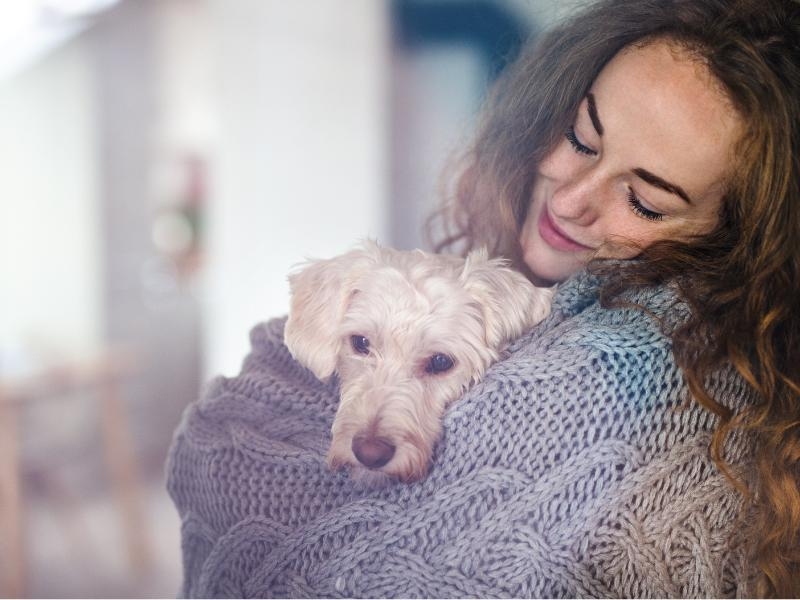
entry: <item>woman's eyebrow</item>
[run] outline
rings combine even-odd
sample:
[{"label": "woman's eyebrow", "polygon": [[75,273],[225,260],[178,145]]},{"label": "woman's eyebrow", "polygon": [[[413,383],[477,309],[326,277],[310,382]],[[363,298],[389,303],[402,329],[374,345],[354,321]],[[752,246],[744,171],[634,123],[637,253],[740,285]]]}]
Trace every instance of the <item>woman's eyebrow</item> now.
[{"label": "woman's eyebrow", "polygon": [[[689,204],[693,204],[687,193],[679,186],[671,183],[656,175],[642,168],[634,168],[632,172],[644,181],[649,184],[676,195]],[[598,114],[595,98],[593,94],[590,92],[586,94],[587,106],[587,111],[591,121],[599,136],[603,135],[604,129]]]},{"label": "woman's eyebrow", "polygon": [[632,172],[647,183],[671,193],[677,195],[687,203],[691,205],[693,204],[688,195],[680,186],[673,184],[642,168],[634,168]]},{"label": "woman's eyebrow", "polygon": [[604,129],[598,115],[595,99],[593,94],[590,92],[586,94],[588,114],[595,129],[600,136],[603,136]]}]

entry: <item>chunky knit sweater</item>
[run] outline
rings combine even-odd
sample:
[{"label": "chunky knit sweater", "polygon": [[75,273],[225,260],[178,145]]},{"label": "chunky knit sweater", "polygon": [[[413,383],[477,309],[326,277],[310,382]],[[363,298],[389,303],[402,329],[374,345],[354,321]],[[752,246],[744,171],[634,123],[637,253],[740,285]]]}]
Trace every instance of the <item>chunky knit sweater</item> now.
[{"label": "chunky knit sweater", "polygon": [[[708,447],[716,417],[687,399],[686,387],[663,331],[687,315],[668,288],[636,293],[630,298],[662,318],[661,324],[637,308],[603,309],[598,304],[598,281],[583,273],[562,285],[549,318],[513,344],[508,354],[448,410],[429,476],[417,483],[367,486],[326,468],[324,459],[337,402],[337,381],[324,384],[292,360],[282,342],[283,319],[255,327],[251,334],[252,349],[239,376],[214,380],[203,399],[187,408],[168,459],[168,488],[182,519],[183,595],[193,597],[605,597],[750,596],[745,544],[735,543],[741,499],[709,458]],[[734,410],[750,399],[747,387],[726,369],[710,380],[711,392]],[[735,437],[726,445],[727,457],[734,465],[746,463],[751,451],[745,437]]]}]

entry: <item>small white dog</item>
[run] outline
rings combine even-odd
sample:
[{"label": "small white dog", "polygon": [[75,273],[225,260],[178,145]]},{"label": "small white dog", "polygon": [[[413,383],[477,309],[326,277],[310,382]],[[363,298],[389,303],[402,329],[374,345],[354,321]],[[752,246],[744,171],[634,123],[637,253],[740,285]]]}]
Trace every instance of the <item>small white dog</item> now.
[{"label": "small white dog", "polygon": [[349,466],[374,471],[409,482],[425,476],[445,408],[482,376],[508,343],[549,314],[553,290],[534,287],[524,276],[508,267],[507,260],[488,258],[485,250],[474,251],[465,258],[384,248],[371,241],[359,248],[332,259],[311,261],[289,277],[292,299],[284,340],[293,357],[324,381],[337,372],[340,382],[340,402],[332,429],[332,443],[326,460],[332,469]]}]

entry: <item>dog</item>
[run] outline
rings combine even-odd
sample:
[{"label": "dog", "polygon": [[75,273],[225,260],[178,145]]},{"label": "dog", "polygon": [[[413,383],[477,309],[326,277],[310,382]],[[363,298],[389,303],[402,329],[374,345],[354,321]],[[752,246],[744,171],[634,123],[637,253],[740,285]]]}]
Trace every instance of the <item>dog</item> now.
[{"label": "dog", "polygon": [[351,468],[361,473],[381,474],[408,483],[426,476],[445,409],[481,378],[510,342],[549,315],[553,289],[536,287],[503,259],[490,259],[485,249],[473,251],[464,258],[421,251],[398,251],[367,240],[361,246],[335,258],[309,261],[289,276],[291,299],[284,335],[285,344],[294,358],[324,382],[337,373],[341,399],[332,426],[332,440],[326,461],[331,469]]}]

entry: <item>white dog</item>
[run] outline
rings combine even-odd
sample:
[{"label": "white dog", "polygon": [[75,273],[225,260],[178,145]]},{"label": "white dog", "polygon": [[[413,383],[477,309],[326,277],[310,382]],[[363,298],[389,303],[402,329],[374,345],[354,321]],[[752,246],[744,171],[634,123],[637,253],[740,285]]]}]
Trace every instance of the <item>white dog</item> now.
[{"label": "white dog", "polygon": [[466,259],[417,251],[396,251],[366,241],[361,248],[332,259],[311,261],[289,278],[292,296],[289,316],[285,329],[285,342],[293,357],[324,381],[337,372],[340,382],[340,402],[332,429],[332,441],[327,460],[331,468],[352,467],[375,471],[410,482],[426,475],[445,408],[480,378],[508,343],[549,314],[552,290],[534,287],[523,275],[509,268],[503,259],[488,259],[485,249],[470,253]]}]

